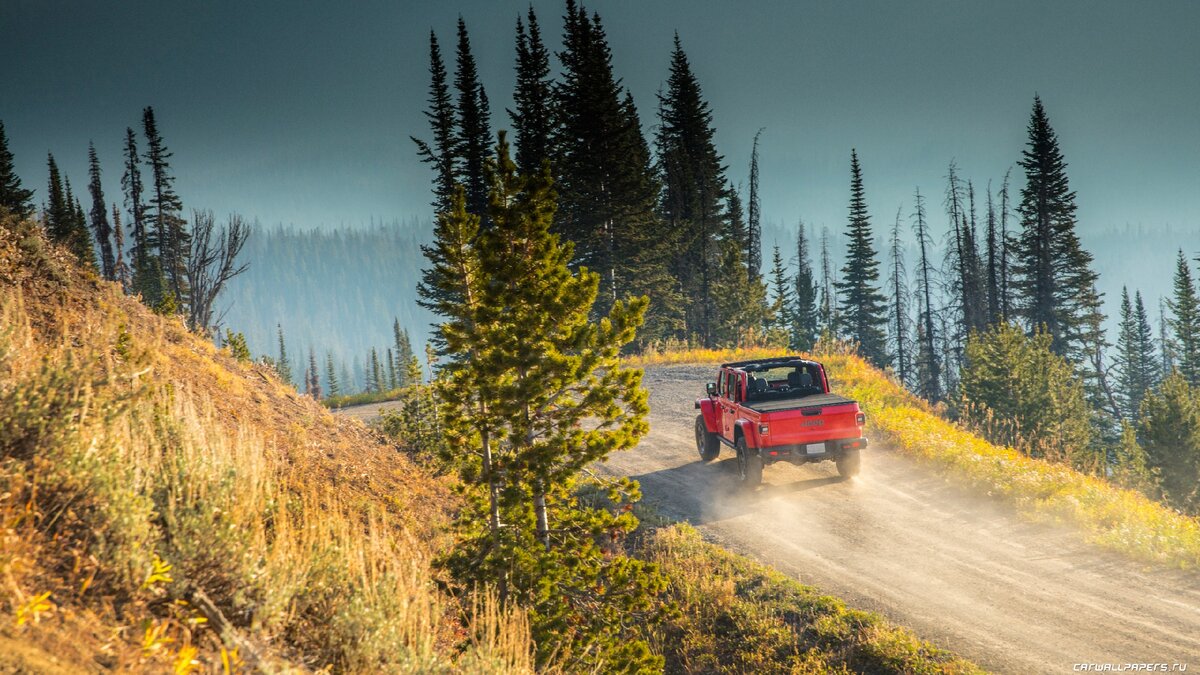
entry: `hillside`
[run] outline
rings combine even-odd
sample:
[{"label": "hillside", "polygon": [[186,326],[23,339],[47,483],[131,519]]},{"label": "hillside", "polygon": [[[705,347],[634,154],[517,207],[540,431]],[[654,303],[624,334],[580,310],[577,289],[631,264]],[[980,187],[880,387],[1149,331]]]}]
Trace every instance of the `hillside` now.
[{"label": "hillside", "polygon": [[446,481],[432,477],[359,422],[336,418],[258,367],[242,363],[185,330],[180,321],[154,315],[134,299],[68,263],[65,253],[47,245],[34,223],[0,226],[0,644],[0,671],[178,670],[258,663],[357,671],[447,669],[482,672],[525,670],[528,638],[519,617],[503,615],[483,598],[473,607],[461,607],[436,590],[429,559],[445,542],[445,525],[454,502]]}]

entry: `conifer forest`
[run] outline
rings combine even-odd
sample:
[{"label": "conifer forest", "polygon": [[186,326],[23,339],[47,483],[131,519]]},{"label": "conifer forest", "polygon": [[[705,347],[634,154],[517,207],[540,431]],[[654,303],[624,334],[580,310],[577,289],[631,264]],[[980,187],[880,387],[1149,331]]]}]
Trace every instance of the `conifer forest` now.
[{"label": "conifer forest", "polygon": [[[1095,65],[1093,83],[1015,75],[1038,70],[997,46],[983,25],[1018,15],[1017,8],[954,8],[979,15],[977,53],[1010,54],[964,78],[957,46],[943,54],[845,36],[844,53],[815,53],[799,37],[768,52],[795,55],[759,74],[731,52],[766,50],[729,25],[731,43],[713,39],[727,6],[663,23],[663,9],[572,1],[395,10],[422,27],[386,52],[351,45],[322,57],[329,88],[281,97],[276,106],[249,104],[257,87],[286,87],[285,67],[263,49],[262,60],[195,77],[229,77],[228,105],[265,120],[243,141],[219,138],[205,114],[157,101],[150,86],[122,120],[41,138],[15,88],[0,98],[0,652],[27,639],[49,652],[73,640],[67,609],[122,628],[97,659],[107,669],[238,671],[300,666],[329,672],[1061,672],[1155,658],[1177,665],[1200,653],[1194,571],[1200,565],[1200,212],[1193,211],[1200,134],[1179,131],[1177,143],[1161,142],[1147,80],[1109,59]],[[1129,555],[1142,576],[1129,582],[1130,598],[1166,578],[1162,593],[1180,612],[1148,619],[1154,652],[1131,652],[1118,630],[1110,652],[1085,641],[1024,648],[932,622],[942,606],[833,587],[842,601],[803,583],[827,583],[844,558],[807,577],[805,546],[820,547],[828,531],[796,525],[794,560],[735,533],[833,491],[849,510],[862,493],[904,490],[895,476],[935,475],[951,515],[934,508],[926,531],[981,528],[975,538],[1049,542],[1051,528],[1077,531],[1063,553],[1064,566]],[[838,480],[795,466],[750,497],[729,485],[734,465],[695,463],[692,399],[703,397],[718,363],[795,353],[825,363],[831,388],[856,400],[867,420],[862,478]],[[135,483],[144,516],[83,448],[150,447]],[[1188,25],[1182,4],[1097,9],[1089,21],[1113,26]],[[745,7],[763,42],[787,40],[789,24],[851,9]],[[1004,87],[1006,106],[926,100],[952,74],[980,89]],[[1194,43],[1168,67],[1179,70],[1165,110],[1200,101]],[[927,74],[917,91],[902,91],[870,74],[920,51]],[[201,511],[248,539],[216,537],[234,571],[180,542],[205,536]],[[1055,73],[1078,43],[1074,33],[1058,46],[1039,28],[1028,35],[1029,57]],[[917,571],[863,578],[924,597],[942,597]],[[894,121],[855,129],[864,111],[851,90],[872,87]],[[253,207],[255,191],[293,181],[294,210]],[[1162,164],[1139,170],[1096,160],[1136,146]],[[1086,106],[1145,121],[1137,136],[1104,127]],[[386,70],[399,96],[356,90],[356,76]],[[185,449],[254,443],[266,463]],[[1104,620],[1081,616],[1041,628],[1100,636]],[[1159,202],[1146,216],[1103,212],[1126,196]],[[297,37],[335,23],[338,12],[293,19]],[[1016,515],[954,520],[988,498]],[[231,486],[247,461],[256,491],[246,508]],[[57,637],[38,643],[28,623],[56,615]],[[255,84],[238,84],[237,68],[285,68]],[[921,117],[961,116],[931,138]],[[319,152],[336,168],[282,166]],[[990,576],[963,583],[1024,597]],[[842,121],[819,98],[847,93]],[[284,137],[290,126],[322,119],[320,130]],[[1085,606],[1093,588],[1062,572]],[[31,485],[64,492],[40,507]],[[295,533],[325,531],[334,548]],[[666,452],[658,465],[627,458]],[[346,97],[354,114],[328,115]],[[1110,36],[1115,57],[1132,46]]]}]

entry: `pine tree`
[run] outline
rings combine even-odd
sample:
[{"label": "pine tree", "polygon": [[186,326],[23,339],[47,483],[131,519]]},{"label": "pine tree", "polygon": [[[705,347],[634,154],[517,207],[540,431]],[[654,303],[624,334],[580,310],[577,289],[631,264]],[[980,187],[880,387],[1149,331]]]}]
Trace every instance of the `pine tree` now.
[{"label": "pine tree", "polygon": [[804,222],[799,222],[797,229],[797,271],[794,281],[794,304],[791,312],[792,324],[792,339],[790,345],[790,349],[807,352],[812,349],[819,332],[819,319],[817,306],[818,288],[810,262],[807,237]]},{"label": "pine tree", "polygon": [[112,207],[113,234],[115,247],[114,278],[124,291],[128,292],[131,279],[131,273],[125,258],[125,238],[118,206],[114,203]]},{"label": "pine tree", "polygon": [[603,275],[594,313],[604,315],[616,300],[647,294],[653,298],[643,338],[660,339],[682,333],[682,301],[677,283],[670,273],[673,236],[655,210],[660,188],[653,172],[649,149],[643,136],[638,113],[631,96],[622,90],[612,71],[611,54],[599,16],[590,17],[580,8],[568,12],[564,41],[562,82],[556,87],[554,100],[559,120],[555,140],[559,204],[553,230],[574,244],[573,266],[592,269]]},{"label": "pine tree", "polygon": [[1174,337],[1172,344],[1174,354],[1179,372],[1191,387],[1200,387],[1200,302],[1188,263],[1181,249],[1178,254],[1177,266],[1174,278],[1173,294],[1165,302],[1172,315],[1167,321]]},{"label": "pine tree", "polygon": [[818,313],[820,324],[820,333],[836,334],[838,319],[836,288],[829,248],[829,232],[827,227],[822,226],[820,258],[821,270],[820,302]]},{"label": "pine tree", "polygon": [[1000,324],[987,331],[973,334],[968,340],[958,399],[954,404],[961,418],[993,442],[1013,446],[1032,456],[1067,462],[1082,470],[1097,473],[1103,469],[1100,456],[1092,450],[1092,429],[1082,383],[1068,362],[1050,350],[1050,335],[1040,332],[1029,338],[1013,324]]},{"label": "pine tree", "polygon": [[1013,317],[1012,292],[1012,272],[1011,257],[1013,246],[1012,237],[1008,230],[1008,216],[1010,215],[1009,196],[1010,169],[1005,173],[999,194],[1000,200],[999,211],[1000,233],[999,237],[1000,257],[998,268],[998,278],[1000,321],[1007,322]]},{"label": "pine tree", "polygon": [[1053,339],[1052,347],[1056,353],[1064,355],[1078,363],[1088,363],[1089,341],[1095,314],[1099,313],[1099,295],[1094,292],[1096,275],[1091,270],[1091,256],[1081,247],[1075,232],[1075,194],[1070,188],[1064,159],[1040,98],[1036,97],[1028,128],[1028,143],[1020,164],[1026,174],[1026,186],[1022,189],[1019,210],[1022,220],[1022,231],[1015,245],[1015,286],[1021,300],[1020,313],[1031,330],[1043,325]]},{"label": "pine tree", "polygon": [[1158,335],[1158,346],[1161,356],[1161,363],[1160,378],[1164,378],[1176,368],[1176,362],[1175,347],[1169,335],[1169,322],[1166,316],[1166,306],[1167,302],[1165,298],[1159,298]]},{"label": "pine tree", "polygon": [[430,66],[431,80],[428,110],[424,113],[430,124],[433,141],[427,142],[413,137],[409,138],[416,144],[420,161],[432,165],[435,174],[433,184],[434,199],[432,205],[437,213],[448,210],[457,176],[456,167],[458,152],[455,130],[455,111],[447,81],[447,73],[441,54],[436,34],[430,31]]},{"label": "pine tree", "polygon": [[1129,489],[1135,490],[1152,497],[1156,497],[1159,489],[1155,473],[1150,469],[1148,457],[1138,441],[1135,427],[1127,421],[1122,423],[1120,441],[1115,451],[1111,477],[1117,484]]},{"label": "pine tree", "polygon": [[235,332],[227,328],[223,341],[223,346],[229,349],[233,357],[240,362],[247,362],[252,358],[243,332]]},{"label": "pine tree", "polygon": [[933,245],[928,231],[923,197],[917,188],[915,194],[914,229],[919,251],[917,278],[918,310],[917,349],[915,364],[917,371],[917,393],[928,401],[936,402],[942,399],[942,377],[941,356],[937,347],[939,339],[933,307],[932,289],[936,281],[933,277],[933,270],[929,260],[929,250]]},{"label": "pine tree", "polygon": [[370,352],[369,361],[369,389],[373,392],[380,393],[386,390],[386,382],[383,369],[379,358],[377,349],[372,347]]},{"label": "pine tree", "polygon": [[1135,294],[1135,302],[1131,304],[1127,289],[1123,287],[1120,314],[1115,367],[1117,388],[1120,393],[1121,410],[1125,420],[1136,420],[1145,393],[1157,384],[1160,365],[1155,354],[1153,333],[1148,321],[1140,291]]},{"label": "pine tree", "polygon": [[908,277],[900,238],[901,208],[897,212],[890,238],[890,293],[892,300],[889,319],[889,342],[893,350],[895,371],[901,383],[906,386],[910,383],[912,358],[911,339],[909,332],[909,308]]},{"label": "pine tree", "polygon": [[487,208],[487,185],[484,168],[491,141],[489,103],[483,86],[479,81],[476,63],[471,51],[470,40],[465,21],[460,14],[457,30],[458,37],[454,86],[457,93],[457,128],[455,142],[458,157],[457,178],[466,190],[468,209],[473,213],[483,215]]},{"label": "pine tree", "polygon": [[64,191],[63,180],[55,160],[52,154],[48,154],[47,158],[48,174],[47,202],[44,218],[48,236],[53,241],[61,243],[68,242],[72,234],[72,223],[73,215],[70,202]]},{"label": "pine tree", "polygon": [[111,241],[112,229],[108,219],[108,206],[104,196],[101,180],[101,173],[98,157],[93,143],[89,143],[89,192],[92,199],[92,205],[90,213],[91,228],[100,250],[101,271],[104,278],[113,281],[116,277],[116,262],[114,258]]},{"label": "pine tree", "polygon": [[758,280],[761,274],[762,257],[761,230],[761,205],[759,193],[759,176],[758,149],[759,141],[763,128],[756,132],[753,143],[750,166],[749,185],[749,196],[747,230],[747,249],[746,256],[748,269],[751,281]]},{"label": "pine tree", "polygon": [[879,262],[876,255],[866,203],[861,171],[856,151],[852,150],[851,163],[851,193],[848,228],[849,245],[846,262],[842,269],[842,279],[836,284],[840,300],[839,306],[840,332],[842,336],[858,343],[861,356],[882,369],[890,361],[886,346],[885,327],[887,323],[886,300],[879,287]]},{"label": "pine tree", "polygon": [[395,356],[390,347],[386,349],[387,390],[393,390],[399,387],[398,375],[399,373]]},{"label": "pine tree", "polygon": [[[632,628],[657,616],[655,596],[663,590],[665,580],[650,568],[604,544],[631,531],[636,519],[581,504],[576,496],[580,471],[614,451],[631,447],[646,430],[647,402],[640,371],[621,368],[618,352],[631,341],[648,303],[644,298],[617,303],[599,324],[588,321],[601,279],[596,273],[570,270],[571,250],[550,232],[555,207],[548,173],[518,178],[501,135],[490,200],[490,226],[464,248],[469,266],[431,261],[438,270],[469,272],[459,279],[436,277],[466,301],[447,310],[440,328],[450,361],[439,386],[446,454],[462,463],[461,477],[475,497],[458,522],[461,543],[447,563],[462,583],[499,580],[500,599],[529,607],[539,667],[570,639],[584,669],[629,671],[661,669],[662,663]],[[440,230],[452,236],[477,229],[460,193]],[[630,481],[618,481],[607,490],[618,508],[636,492]],[[460,240],[437,243],[429,250],[464,250]],[[493,458],[505,468],[497,473]],[[427,299],[440,304],[444,295]]]},{"label": "pine tree", "polygon": [[770,316],[770,309],[767,304],[766,286],[762,281],[749,279],[746,273],[743,239],[725,238],[718,243],[722,251],[721,263],[718,269],[718,277],[723,281],[713,289],[713,310],[710,338],[715,347],[739,347],[751,342],[748,338],[756,337],[755,329],[766,325]]},{"label": "pine tree", "polygon": [[326,357],[326,377],[328,397],[333,398],[340,396],[341,392],[340,383],[334,365],[333,356],[331,352],[327,352]]},{"label": "pine tree", "polygon": [[401,328],[398,318],[395,318],[393,326],[396,366],[398,375],[398,386],[405,386],[416,383],[408,379],[409,363],[415,356],[407,330]]},{"label": "pine tree", "polygon": [[182,216],[182,203],[174,189],[174,177],[170,171],[169,159],[173,156],[160,135],[152,106],[143,109],[143,129],[147,144],[144,160],[150,169],[152,178],[151,197],[143,215],[150,228],[146,238],[148,244],[156,249],[161,266],[161,273],[167,285],[163,292],[169,291],[178,302],[183,303],[188,299],[187,276],[187,258],[190,247],[190,237],[186,229],[186,222]]},{"label": "pine tree", "polygon": [[[953,340],[955,347],[947,357],[953,362],[961,361],[961,348],[970,332],[982,330],[988,324],[986,298],[978,250],[974,219],[974,186],[968,181],[965,191],[958,177],[956,164],[952,161],[948,167],[945,203],[951,228],[951,239],[947,248],[947,266],[951,283],[952,306],[956,320],[956,328]],[[964,205],[964,200],[969,201],[970,207]]]},{"label": "pine tree", "polygon": [[290,386],[294,386],[294,381],[292,376],[291,363],[287,353],[284,333],[280,324],[277,325],[279,356],[275,364],[277,374],[282,381]]},{"label": "pine tree", "polygon": [[769,327],[773,333],[788,337],[784,339],[784,344],[790,344],[790,334],[792,327],[795,323],[792,313],[795,303],[794,292],[788,276],[778,244],[773,245],[772,264],[770,275],[771,299]]},{"label": "pine tree", "polygon": [[986,283],[987,315],[988,321],[993,323],[1002,319],[1003,315],[1001,293],[1001,270],[1003,253],[1002,249],[1003,245],[1002,236],[997,229],[997,221],[991,186],[989,181],[986,197]]},{"label": "pine tree", "polygon": [[21,181],[15,171],[14,158],[8,146],[8,141],[2,120],[0,123],[0,207],[5,209],[21,218],[26,218],[33,214],[34,209],[31,202],[33,195],[33,191],[22,188]]},{"label": "pine tree", "polygon": [[69,180],[65,180],[67,201],[71,206],[69,224],[70,235],[67,243],[81,265],[93,270],[98,270],[92,236],[89,230],[86,217],[79,199],[72,194]]},{"label": "pine tree", "polygon": [[309,373],[309,384],[307,393],[316,400],[322,400],[323,397],[320,382],[319,371],[314,353],[310,347],[308,371]]},{"label": "pine tree", "polygon": [[722,160],[715,147],[711,111],[676,34],[672,54],[666,93],[659,95],[659,129],[656,137],[657,153],[664,185],[661,210],[669,229],[678,235],[673,271],[686,297],[685,318],[688,336],[695,336],[704,347],[714,345],[715,294],[724,281],[718,277],[717,270],[723,261],[720,239],[728,224],[728,215],[721,202],[728,195]]},{"label": "pine tree", "polygon": [[552,150],[555,133],[553,98],[553,84],[550,76],[549,53],[543,42],[536,14],[531,5],[527,11],[528,26],[518,16],[516,32],[516,87],[514,93],[515,110],[508,110],[515,136],[517,163],[523,173],[530,174],[541,171],[542,163],[550,160],[556,154]]},{"label": "pine tree", "polygon": [[124,172],[122,178],[125,206],[130,216],[132,243],[130,254],[132,274],[130,284],[130,292],[141,295],[143,302],[153,307],[162,301],[166,284],[162,274],[161,263],[151,239],[143,196],[144,186],[140,170],[140,155],[134,130],[127,127],[124,154]]},{"label": "pine tree", "polygon": [[1147,394],[1139,410],[1138,436],[1144,449],[1149,467],[1159,474],[1163,494],[1169,504],[1191,514],[1200,513],[1200,408],[1197,392],[1180,372],[1174,371],[1163,380],[1161,385]]}]

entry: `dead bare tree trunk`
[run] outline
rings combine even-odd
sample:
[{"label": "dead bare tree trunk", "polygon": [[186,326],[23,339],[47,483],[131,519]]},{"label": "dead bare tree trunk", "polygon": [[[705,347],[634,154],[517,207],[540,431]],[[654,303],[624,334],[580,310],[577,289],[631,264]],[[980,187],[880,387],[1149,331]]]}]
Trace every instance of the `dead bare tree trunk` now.
[{"label": "dead bare tree trunk", "polygon": [[222,316],[213,321],[215,303],[228,281],[246,270],[249,263],[237,264],[237,259],[249,236],[250,230],[244,219],[239,214],[231,214],[226,225],[218,232],[213,214],[209,210],[193,211],[193,227],[189,258],[186,270],[190,293],[188,312],[188,325],[192,330],[206,334],[219,330]]}]

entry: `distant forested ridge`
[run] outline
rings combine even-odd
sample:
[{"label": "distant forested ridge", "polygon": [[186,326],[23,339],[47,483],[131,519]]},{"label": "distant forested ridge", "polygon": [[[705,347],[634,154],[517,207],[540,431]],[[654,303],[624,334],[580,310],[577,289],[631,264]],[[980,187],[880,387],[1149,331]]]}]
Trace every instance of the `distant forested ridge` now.
[{"label": "distant forested ridge", "polygon": [[281,226],[256,228],[243,254],[255,263],[231,283],[218,312],[227,310],[223,324],[244,334],[252,354],[278,354],[277,326],[282,327],[289,352],[297,362],[307,363],[310,348],[322,365],[330,352],[340,371],[344,363],[357,385],[346,390],[362,388],[364,362],[372,348],[385,348],[393,343],[393,324],[396,319],[409,332],[416,352],[421,354],[433,317],[415,303],[415,291],[425,261],[419,247],[430,239],[431,223],[412,220],[370,224],[360,227],[305,229]]}]

